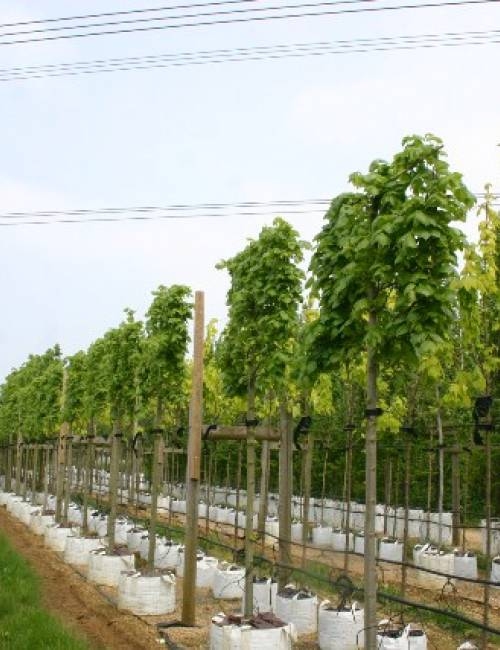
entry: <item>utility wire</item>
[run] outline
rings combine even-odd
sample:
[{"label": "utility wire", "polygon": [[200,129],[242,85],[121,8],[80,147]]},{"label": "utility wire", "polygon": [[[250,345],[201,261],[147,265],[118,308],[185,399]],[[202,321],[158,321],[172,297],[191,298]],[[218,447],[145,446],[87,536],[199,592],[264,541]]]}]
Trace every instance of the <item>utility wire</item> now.
[{"label": "utility wire", "polygon": [[[189,13],[180,14],[175,16],[168,16],[136,18],[85,24],[70,25],[66,25],[11,32],[0,34],[0,38],[7,37],[24,35],[29,34],[47,33],[80,29],[107,27],[123,25],[138,24],[162,21],[186,19],[187,18],[203,18],[215,16],[236,15],[240,14],[255,13],[290,10],[299,8],[302,9],[312,9],[325,7],[373,2],[374,0],[325,0],[306,3],[268,6],[262,6],[205,12]],[[188,5],[180,5],[179,7],[191,9],[192,7]]]},{"label": "utility wire", "polygon": [[[41,225],[90,223],[106,223],[132,221],[204,219],[211,218],[260,217],[275,216],[279,214],[290,216],[303,215],[323,214],[331,202],[330,198],[329,199],[292,200],[261,202],[178,204],[166,206],[141,206],[86,209],[34,211],[0,213],[0,227],[36,226]],[[499,205],[493,202],[493,206]]]},{"label": "utility wire", "polygon": [[10,81],[111,72],[154,69],[167,67],[281,59],[302,57],[371,52],[471,45],[496,44],[500,43],[500,30],[489,30],[485,31],[451,32],[439,34],[404,35],[391,37],[364,38],[323,42],[281,44],[243,48],[208,50],[128,57],[103,59],[7,68],[0,68],[0,81]]},{"label": "utility wire", "polygon": [[155,7],[96,13],[70,16],[66,16],[7,23],[0,24],[0,29],[25,26],[77,20],[88,20],[108,17],[141,14],[192,8],[204,8],[212,6],[218,6],[238,4],[254,3],[259,0],[220,0],[210,2],[165,6]]},{"label": "utility wire", "polygon": [[[498,3],[500,0],[448,0],[444,2],[422,2],[415,4],[373,6],[325,10],[313,12],[307,11],[292,12],[272,15],[257,15],[238,17],[219,18],[215,20],[201,20],[192,22],[170,23],[155,25],[147,25],[108,30],[94,31],[17,39],[8,41],[0,41],[0,45],[10,45],[78,38],[158,30],[230,24],[240,24],[252,22],[260,22],[281,19],[294,19],[308,17],[321,17],[348,14],[368,13],[420,9],[461,7],[471,5],[478,5]],[[329,3],[307,3],[287,6],[297,9],[309,7],[316,7],[333,4]],[[209,15],[233,14],[257,10],[242,9],[227,11],[213,12]],[[154,18],[150,21],[183,19],[184,15],[165,18]],[[259,11],[269,11],[282,10],[283,7],[258,8]],[[205,16],[207,14],[189,14],[188,17],[193,18]],[[30,35],[27,31],[22,34]],[[121,21],[116,21],[117,26]]]}]

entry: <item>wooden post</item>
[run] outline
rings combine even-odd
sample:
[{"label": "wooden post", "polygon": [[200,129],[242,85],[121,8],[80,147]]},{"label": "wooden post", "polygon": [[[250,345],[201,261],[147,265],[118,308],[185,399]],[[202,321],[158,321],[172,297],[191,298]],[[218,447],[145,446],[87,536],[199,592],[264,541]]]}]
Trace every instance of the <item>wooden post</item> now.
[{"label": "wooden post", "polygon": [[281,567],[278,574],[279,578],[278,582],[280,588],[284,587],[289,580],[290,570],[286,567],[292,565],[291,548],[291,505],[293,486],[293,440],[286,400],[281,399],[279,408],[280,422],[280,429],[281,439],[279,453],[279,527],[280,534],[279,543],[279,563],[286,566]]},{"label": "wooden post", "polygon": [[187,626],[194,626],[196,617],[195,600],[196,570],[196,557],[198,541],[198,511],[201,453],[201,435],[203,400],[203,358],[204,336],[204,293],[196,290],[195,295],[194,320],[194,340],[192,382],[192,390],[189,415],[189,430],[187,476],[186,513],[186,531],[185,542],[182,617],[182,623]]},{"label": "wooden post", "polygon": [[149,536],[148,559],[148,569],[154,570],[154,560],[156,541],[157,511],[157,504],[160,479],[163,472],[163,439],[161,430],[156,430],[155,434],[154,443],[152,463],[152,475],[151,498]]},{"label": "wooden post", "polygon": [[108,548],[108,554],[112,555],[114,553],[115,539],[115,525],[117,509],[117,497],[120,461],[121,449],[121,442],[122,434],[118,431],[118,426],[115,422],[111,443],[111,456],[110,467],[109,490],[108,496],[109,498],[110,511],[107,524]]}]

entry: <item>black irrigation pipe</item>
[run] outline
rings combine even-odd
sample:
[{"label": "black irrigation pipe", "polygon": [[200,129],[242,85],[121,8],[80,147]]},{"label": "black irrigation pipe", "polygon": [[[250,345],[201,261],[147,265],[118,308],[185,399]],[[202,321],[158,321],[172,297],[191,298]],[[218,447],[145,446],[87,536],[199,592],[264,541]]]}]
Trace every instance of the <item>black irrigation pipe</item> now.
[{"label": "black irrigation pipe", "polygon": [[[488,633],[500,636],[500,629],[485,625],[461,614],[448,609],[444,610],[433,606],[415,602],[377,589],[377,600],[395,602],[418,610],[427,611],[434,614],[451,618]],[[305,576],[311,579],[325,584],[334,589],[336,584],[332,579],[313,573],[302,568],[275,561],[260,555],[255,555],[254,559],[275,567],[287,569]],[[219,547],[234,553],[240,550],[231,545],[200,535],[199,539],[208,544]],[[157,524],[160,530],[170,530],[185,537],[185,529],[165,524]],[[417,568],[420,570],[450,578],[457,578],[440,572],[428,569]],[[357,586],[353,583],[353,593],[365,594],[363,587]],[[487,581],[463,579],[468,582],[476,582],[483,584],[498,585]],[[403,563],[390,560],[382,560],[385,562],[398,565]],[[142,520],[130,516],[129,518],[135,523]],[[407,564],[410,568],[415,568],[413,564]],[[352,553],[357,556],[364,557],[358,553]]]}]

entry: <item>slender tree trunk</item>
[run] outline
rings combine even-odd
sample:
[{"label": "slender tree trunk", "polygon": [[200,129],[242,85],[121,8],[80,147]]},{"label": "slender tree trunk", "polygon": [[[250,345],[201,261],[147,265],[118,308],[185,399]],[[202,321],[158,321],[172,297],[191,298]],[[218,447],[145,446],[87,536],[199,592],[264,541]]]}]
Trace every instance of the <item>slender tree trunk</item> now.
[{"label": "slender tree trunk", "polygon": [[409,531],[409,515],[410,479],[410,472],[411,450],[410,440],[409,442],[408,438],[405,442],[405,471],[404,494],[404,519],[403,542],[403,553],[402,576],[402,584],[401,589],[402,595],[404,598],[406,592],[407,576],[406,555],[408,543]]},{"label": "slender tree trunk", "polygon": [[308,433],[306,441],[306,445],[303,451],[303,516],[302,539],[302,553],[301,562],[302,568],[305,568],[307,546],[309,539],[310,529],[309,516],[310,506],[311,484],[312,455],[313,453],[313,437],[311,433]]},{"label": "slender tree trunk", "polygon": [[455,447],[452,452],[452,544],[456,547],[460,546],[460,523],[461,525],[460,516],[460,460],[458,447]]},{"label": "slender tree trunk", "polygon": [[436,393],[437,407],[436,420],[438,435],[439,461],[439,479],[438,502],[438,548],[441,549],[442,543],[443,506],[444,500],[444,440],[441,416],[440,399],[440,394],[439,387],[436,387]]},{"label": "slender tree trunk", "polygon": [[111,456],[110,467],[109,490],[109,499],[110,511],[107,524],[108,548],[108,554],[113,555],[115,548],[115,525],[117,510],[117,493],[119,476],[119,472],[121,449],[121,438],[122,434],[119,430],[119,423],[114,423],[113,432],[111,438]]},{"label": "slender tree trunk", "polygon": [[160,433],[156,433],[154,443],[152,465],[152,481],[150,514],[149,537],[148,560],[148,568],[153,571],[154,565],[154,560],[156,541],[157,511],[157,503],[160,479],[163,467],[163,441]]},{"label": "slender tree trunk", "polygon": [[[279,563],[288,566],[292,564],[291,549],[291,505],[293,489],[293,440],[286,400],[282,398],[279,407],[280,423],[279,476]],[[290,570],[282,566],[279,571],[279,588],[283,587],[289,582]]]},{"label": "slender tree trunk", "polygon": [[[485,430],[485,437],[486,472],[485,481],[485,499],[486,549],[485,549],[487,572],[491,571],[491,517],[492,513],[491,502],[491,479],[492,475],[491,452],[491,434],[489,430]],[[489,626],[490,586],[488,583],[484,585],[483,600],[483,626]],[[482,637],[482,646],[483,650],[487,650],[489,636],[487,632],[483,630]]]},{"label": "slender tree trunk", "polygon": [[94,435],[88,434],[85,450],[84,484],[83,497],[83,512],[82,533],[84,537],[88,532],[88,511],[89,497],[92,493],[93,477],[94,442]]},{"label": "slender tree trunk", "polygon": [[7,452],[7,462],[6,475],[5,486],[6,492],[10,492],[12,489],[12,452],[13,448],[12,439],[12,435],[9,435],[9,438]]},{"label": "slender tree trunk", "polygon": [[201,437],[203,402],[203,359],[204,325],[204,294],[200,292],[195,293],[194,354],[192,377],[192,390],[190,403],[188,457],[186,476],[187,493],[186,498],[186,541],[184,557],[185,564],[184,568],[182,621],[184,625],[195,625],[195,608],[196,574],[197,562],[196,558],[198,539],[198,509],[201,455]]},{"label": "slender tree trunk", "polygon": [[63,524],[66,528],[69,524],[68,519],[69,504],[71,500],[72,474],[72,436],[68,435],[66,438],[66,461],[65,484],[64,497],[63,520]]},{"label": "slender tree trunk", "polygon": [[[240,493],[241,489],[242,469],[242,461],[243,445],[243,441],[241,441],[238,446],[237,463],[236,490],[236,497],[235,504],[236,514],[234,534],[234,549],[237,550],[238,546],[238,536],[240,516]],[[208,499],[207,501],[207,520],[208,518]]]},{"label": "slender tree trunk", "polygon": [[270,444],[268,440],[263,440],[261,448],[261,470],[260,493],[258,524],[258,528],[261,536],[262,550],[264,550],[265,538],[265,525],[267,514],[269,483],[269,467],[270,455],[269,446]]},{"label": "slender tree trunk", "polygon": [[255,437],[255,408],[256,386],[253,372],[249,381],[248,391],[247,418],[248,425],[247,428],[247,496],[246,517],[245,540],[245,598],[244,613],[245,617],[251,617],[253,613],[253,579],[254,573],[253,560],[254,556],[253,537],[253,523],[254,507],[255,485],[255,448],[256,444]]},{"label": "slender tree trunk", "polygon": [[[378,366],[374,349],[369,345],[367,355],[367,421],[365,446],[366,452],[366,478],[365,543],[364,570],[365,607],[365,646],[367,650],[376,650],[377,614],[377,586],[375,521],[376,511],[376,499],[377,493],[376,484],[377,442],[377,405],[378,401],[377,386]],[[372,310],[369,314],[369,327],[373,330],[377,323],[377,316]]]},{"label": "slender tree trunk", "polygon": [[346,509],[344,525],[345,531],[344,569],[347,573],[349,566],[349,562],[351,542],[352,537],[350,527],[351,506],[352,490],[352,460],[353,434],[354,428],[352,424],[346,425],[347,433],[346,467],[345,492]]}]

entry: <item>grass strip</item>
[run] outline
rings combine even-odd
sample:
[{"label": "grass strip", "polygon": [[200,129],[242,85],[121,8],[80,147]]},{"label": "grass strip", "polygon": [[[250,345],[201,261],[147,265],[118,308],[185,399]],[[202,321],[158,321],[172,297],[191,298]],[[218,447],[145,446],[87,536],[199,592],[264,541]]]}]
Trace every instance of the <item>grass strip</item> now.
[{"label": "grass strip", "polygon": [[40,600],[40,580],[23,557],[14,552],[5,536],[0,533],[0,649],[5,650],[33,650],[37,649],[64,650],[90,650],[90,646],[83,640],[76,637],[58,621],[41,607]]}]

